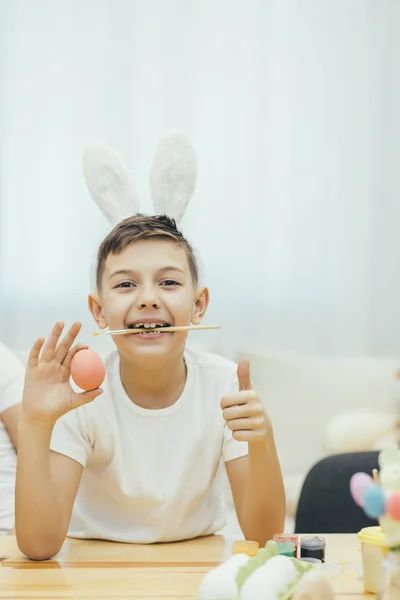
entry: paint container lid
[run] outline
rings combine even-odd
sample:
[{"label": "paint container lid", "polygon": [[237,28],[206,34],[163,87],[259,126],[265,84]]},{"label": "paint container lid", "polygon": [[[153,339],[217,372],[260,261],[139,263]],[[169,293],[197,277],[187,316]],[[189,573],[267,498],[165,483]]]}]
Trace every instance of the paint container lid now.
[{"label": "paint container lid", "polygon": [[294,534],[286,533],[282,533],[280,534],[276,534],[273,536],[273,540],[278,543],[287,542],[288,540],[292,540],[295,544],[295,546],[298,542],[298,535]]},{"label": "paint container lid", "polygon": [[233,554],[245,554],[249,556],[256,556],[259,549],[259,545],[257,541],[241,540],[239,541],[235,541],[233,545]]},{"label": "paint container lid", "polygon": [[358,533],[358,537],[361,542],[367,544],[371,544],[383,547],[386,547],[387,542],[386,541],[384,533],[381,528],[382,527],[376,526],[368,527],[361,529]]},{"label": "paint container lid", "polygon": [[322,562],[320,559],[309,557],[303,557],[298,560],[300,560],[304,562],[306,562],[314,564],[322,564]]},{"label": "paint container lid", "polygon": [[326,541],[324,537],[318,536],[308,536],[306,537],[301,537],[301,547],[306,549],[313,550],[317,550],[324,549],[326,546]]}]

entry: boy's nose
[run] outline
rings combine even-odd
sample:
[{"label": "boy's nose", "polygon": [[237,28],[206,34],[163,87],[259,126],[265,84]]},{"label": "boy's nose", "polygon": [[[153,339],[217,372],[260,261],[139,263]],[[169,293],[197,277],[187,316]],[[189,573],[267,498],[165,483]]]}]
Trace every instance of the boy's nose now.
[{"label": "boy's nose", "polygon": [[151,307],[156,309],[160,308],[160,303],[157,289],[154,289],[154,286],[150,285],[143,285],[138,291],[136,298],[137,303],[137,307],[140,309]]},{"label": "boy's nose", "polygon": [[143,302],[139,303],[139,309],[147,308],[150,306],[153,308],[158,309],[160,308],[159,304],[155,303],[157,302],[153,302],[145,303],[147,302]]}]

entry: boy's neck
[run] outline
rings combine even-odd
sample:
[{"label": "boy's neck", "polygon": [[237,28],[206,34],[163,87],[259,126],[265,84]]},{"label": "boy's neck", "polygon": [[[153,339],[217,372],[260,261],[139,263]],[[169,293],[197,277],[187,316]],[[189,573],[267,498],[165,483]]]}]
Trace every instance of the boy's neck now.
[{"label": "boy's neck", "polygon": [[183,356],[177,358],[158,360],[151,359],[141,364],[134,363],[120,355],[120,375],[122,384],[130,400],[142,408],[151,409],[155,410],[165,408],[174,404],[182,394],[186,381],[186,366]]}]

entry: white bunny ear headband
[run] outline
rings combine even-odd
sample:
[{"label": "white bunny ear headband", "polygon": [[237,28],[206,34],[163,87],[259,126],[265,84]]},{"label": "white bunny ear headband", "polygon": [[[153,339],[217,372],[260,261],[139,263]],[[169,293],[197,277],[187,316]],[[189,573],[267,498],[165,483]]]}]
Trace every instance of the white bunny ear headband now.
[{"label": "white bunny ear headband", "polygon": [[[172,133],[160,140],[153,161],[150,173],[150,188],[152,201],[155,214],[165,214],[176,221],[179,225],[195,189],[197,170],[197,161],[195,151],[187,139],[181,133]],[[105,144],[92,144],[85,149],[83,155],[83,171],[89,191],[93,199],[100,208],[112,227],[122,220],[139,212],[140,202],[136,187],[130,172],[122,158],[111,148]],[[202,261],[199,254],[195,252],[198,265],[200,283],[203,277]],[[91,280],[92,292],[96,291],[95,265],[91,268],[92,274]]]}]

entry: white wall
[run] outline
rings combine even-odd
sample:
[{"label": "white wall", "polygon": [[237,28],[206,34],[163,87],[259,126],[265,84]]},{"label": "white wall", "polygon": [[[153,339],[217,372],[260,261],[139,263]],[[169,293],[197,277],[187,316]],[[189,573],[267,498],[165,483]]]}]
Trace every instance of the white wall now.
[{"label": "white wall", "polygon": [[196,194],[182,227],[202,250],[212,298],[208,322],[223,324],[221,332],[194,339],[198,344],[215,343],[222,352],[235,355],[242,343],[284,348],[291,351],[330,354],[400,354],[400,280],[399,203],[400,106],[400,3],[392,0],[217,0],[0,0],[0,338],[15,349],[27,348],[35,337],[46,333],[55,319],[84,321],[83,338],[88,341],[93,326],[86,308],[90,263],[95,247],[108,228],[85,189],[79,161],[86,142],[103,138],[125,156],[137,179],[145,210],[151,210],[146,179],[158,137],[175,127],[185,130],[198,151],[199,176]]}]

